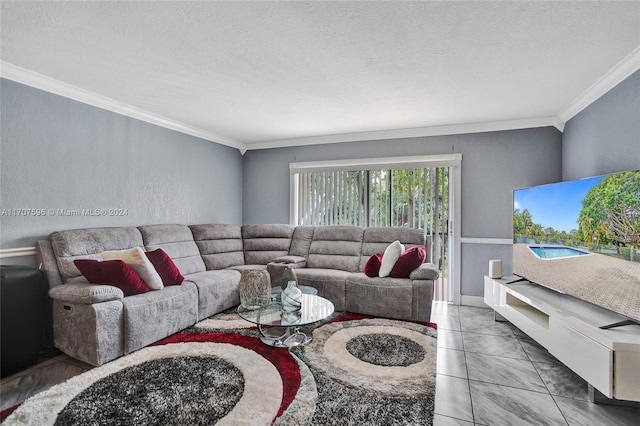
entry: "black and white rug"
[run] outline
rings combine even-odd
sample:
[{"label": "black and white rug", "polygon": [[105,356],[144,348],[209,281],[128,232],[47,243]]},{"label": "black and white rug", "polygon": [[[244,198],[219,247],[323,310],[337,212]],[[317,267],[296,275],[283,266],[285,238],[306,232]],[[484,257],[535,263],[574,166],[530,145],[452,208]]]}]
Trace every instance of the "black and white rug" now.
[{"label": "black and white rug", "polygon": [[426,325],[347,314],[335,318],[314,329],[312,343],[290,350],[265,346],[257,337],[257,331],[234,314],[221,314],[201,322],[154,345],[84,373],[29,399],[4,421],[6,425],[300,425],[431,425],[435,398],[436,352],[436,330]]}]

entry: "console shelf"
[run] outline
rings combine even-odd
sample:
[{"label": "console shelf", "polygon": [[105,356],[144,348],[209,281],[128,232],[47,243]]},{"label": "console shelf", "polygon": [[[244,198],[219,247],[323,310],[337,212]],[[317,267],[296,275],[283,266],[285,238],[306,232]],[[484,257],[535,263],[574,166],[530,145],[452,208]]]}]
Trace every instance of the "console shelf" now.
[{"label": "console shelf", "polygon": [[610,311],[561,293],[524,281],[509,283],[518,280],[516,276],[494,279],[484,276],[484,301],[499,314],[508,320],[544,347],[553,355],[607,397],[629,401],[640,401],[640,325],[634,324],[608,329],[598,327],[626,319]]}]

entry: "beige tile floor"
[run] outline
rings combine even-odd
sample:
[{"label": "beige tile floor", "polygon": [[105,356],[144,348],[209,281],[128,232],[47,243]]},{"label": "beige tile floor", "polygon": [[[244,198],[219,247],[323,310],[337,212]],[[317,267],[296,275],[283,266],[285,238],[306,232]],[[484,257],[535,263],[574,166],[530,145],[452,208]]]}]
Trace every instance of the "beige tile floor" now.
[{"label": "beige tile floor", "polygon": [[[502,425],[509,426],[530,425],[611,426],[640,425],[640,409],[590,403],[588,399],[587,384],[522,332],[508,323],[494,322],[492,309],[448,305],[441,302],[434,302],[431,320],[438,324],[438,346],[436,399],[434,425]],[[8,408],[39,392],[91,368],[91,366],[64,355],[58,355],[26,370],[0,380],[0,409]]]}]

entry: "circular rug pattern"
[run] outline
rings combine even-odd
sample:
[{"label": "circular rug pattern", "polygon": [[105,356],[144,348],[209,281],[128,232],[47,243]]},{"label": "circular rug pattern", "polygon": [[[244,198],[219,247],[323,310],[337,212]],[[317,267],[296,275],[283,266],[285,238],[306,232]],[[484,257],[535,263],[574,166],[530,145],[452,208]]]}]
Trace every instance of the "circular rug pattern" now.
[{"label": "circular rug pattern", "polygon": [[59,412],[55,425],[87,424],[106,425],[138,424],[187,425],[214,423],[227,416],[242,398],[244,387],[244,378],[239,368],[221,358],[185,356],[153,360],[125,368],[99,380],[77,395]]},{"label": "circular rug pattern", "polygon": [[[149,347],[86,372],[29,399],[14,412],[6,421],[6,425],[17,424],[45,426],[56,424],[58,415],[75,399],[75,404],[83,404],[88,407],[92,405],[96,410],[101,411],[103,407],[93,404],[90,398],[93,385],[101,386],[102,379],[136,366],[155,361],[166,363],[169,359],[191,357],[214,358],[219,364],[228,365],[242,373],[244,384],[241,396],[231,410],[219,419],[218,425],[231,424],[271,424],[277,414],[281,404],[283,387],[281,377],[274,365],[255,352],[240,346],[224,343],[180,343]],[[174,423],[179,424],[210,425],[209,416],[215,417],[220,415],[217,405],[219,397],[200,407],[200,414],[206,412],[203,422]],[[162,405],[171,410],[168,401],[171,397],[166,394],[157,399],[161,395],[150,392],[141,410],[149,410]],[[160,422],[155,418],[130,424],[169,424]],[[66,417],[68,421],[59,424],[88,424],[84,421],[76,422]],[[151,379],[148,375],[143,374],[135,380],[142,382]],[[114,413],[114,424],[125,424],[119,420],[120,413]],[[159,373],[154,369],[146,369],[149,376]],[[209,363],[193,362],[190,364],[205,367]],[[169,419],[177,413],[165,411]],[[144,366],[135,370],[139,373],[144,373]],[[120,401],[122,405],[126,405],[126,401]],[[163,376],[156,380],[164,380]]]},{"label": "circular rug pattern", "polygon": [[238,315],[223,313],[143,349],[86,372],[29,399],[6,419],[5,425],[119,425],[123,424],[148,425],[291,425],[361,424],[374,425],[432,425],[435,396],[436,331],[424,325],[394,320],[378,319],[356,314],[344,314],[331,319],[313,331],[313,340],[307,345],[290,349],[274,348],[263,344],[256,329],[238,321]]},{"label": "circular rug pattern", "polygon": [[[435,370],[436,340],[428,335],[430,328],[418,324],[384,319],[364,319],[366,320],[332,322],[313,331],[313,341],[301,349],[306,364],[336,381],[352,387],[358,387],[389,395],[417,396],[435,393]],[[350,352],[346,347],[353,341],[371,340],[373,336],[385,335],[385,341],[392,341],[396,350],[402,345],[407,351],[394,354],[394,359],[401,359],[417,361],[402,365],[395,361],[388,362],[380,361],[381,357],[375,354],[364,354],[360,351],[362,358]],[[374,363],[368,362],[375,356],[378,360]],[[423,356],[417,355],[424,352]],[[404,342],[398,346],[398,342]]]},{"label": "circular rug pattern", "polygon": [[349,353],[355,357],[363,361],[374,365],[385,366],[407,366],[424,360],[426,352],[421,345],[405,337],[392,334],[373,333],[358,336],[353,338],[347,342],[346,348]]},{"label": "circular rug pattern", "polygon": [[[432,425],[435,396],[436,358],[437,351],[436,330],[423,325],[401,321],[374,318],[349,321],[335,321],[317,328],[313,333],[313,339],[308,345],[291,350],[309,367],[315,378],[318,391],[318,400],[310,424],[335,424],[336,419],[350,419],[344,424],[390,425]],[[393,352],[389,358],[385,356]]]}]

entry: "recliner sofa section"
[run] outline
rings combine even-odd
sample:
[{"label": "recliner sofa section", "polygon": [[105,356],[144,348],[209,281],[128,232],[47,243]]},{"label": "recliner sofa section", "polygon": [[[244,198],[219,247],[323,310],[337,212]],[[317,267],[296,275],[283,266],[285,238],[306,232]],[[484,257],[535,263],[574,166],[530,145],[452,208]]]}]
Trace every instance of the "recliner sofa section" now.
[{"label": "recliner sofa section", "polygon": [[[94,365],[99,365],[134,351],[188,327],[210,316],[240,304],[238,287],[242,270],[265,269],[270,272],[273,286],[279,285],[284,269],[289,266],[296,268],[299,284],[315,287],[320,295],[332,301],[337,310],[418,321],[429,321],[430,316],[433,282],[438,276],[436,266],[424,263],[407,278],[369,278],[363,273],[366,262],[372,254],[381,253],[393,241],[398,240],[408,247],[425,245],[423,230],[400,228],[367,228],[347,226],[239,225],[217,224],[188,225],[162,224],[134,227],[90,228],[53,232],[47,240],[37,241],[36,248],[38,261],[47,274],[53,301],[54,343],[60,350],[73,357]],[[125,297],[121,289],[112,286],[89,284],[72,262],[77,258],[101,260],[101,252],[128,249],[138,246],[148,251],[162,248],[172,259],[186,280],[179,286],[167,286],[162,289]]]}]

